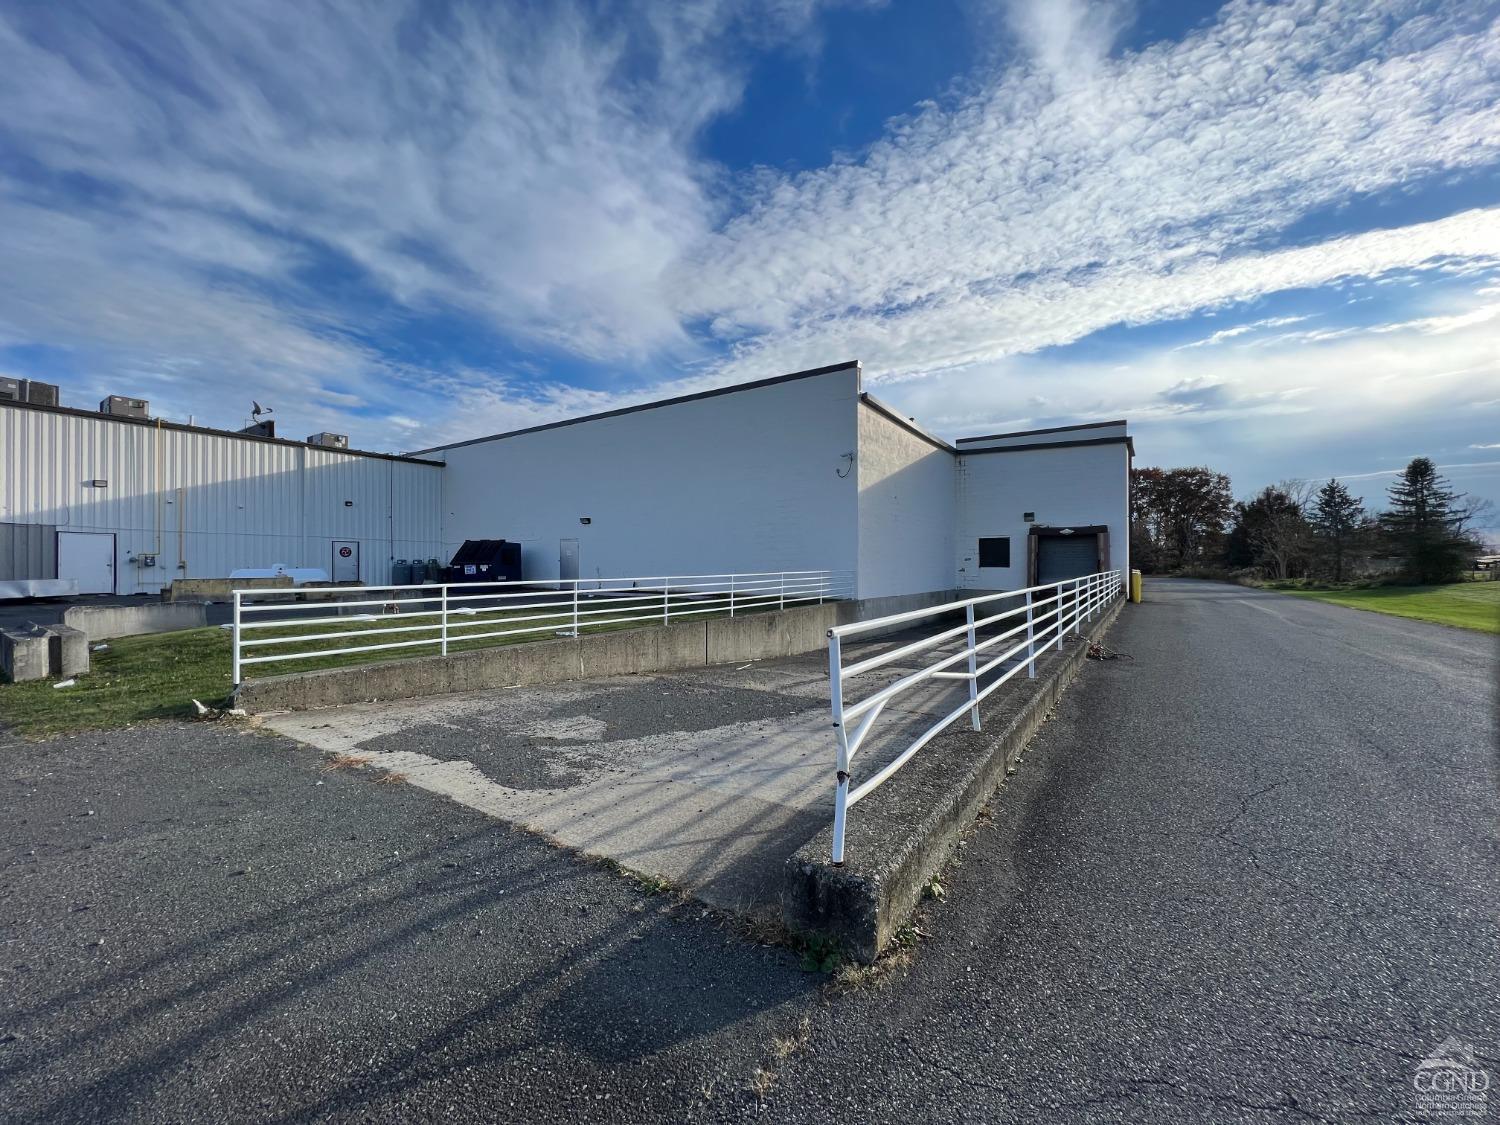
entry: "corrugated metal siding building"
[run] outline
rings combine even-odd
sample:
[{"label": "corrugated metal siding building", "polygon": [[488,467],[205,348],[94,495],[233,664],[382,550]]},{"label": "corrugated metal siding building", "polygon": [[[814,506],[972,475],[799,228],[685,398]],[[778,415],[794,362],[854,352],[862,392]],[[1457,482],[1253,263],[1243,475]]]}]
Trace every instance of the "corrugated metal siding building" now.
[{"label": "corrugated metal siding building", "polygon": [[[393,559],[434,557],[441,553],[441,462],[339,450],[158,421],[132,420],[79,410],[0,402],[0,580],[69,577],[58,570],[84,569],[82,592],[153,593],[180,577],[221,577],[244,567],[319,567],[332,573],[335,543],[349,543],[360,581],[388,583]],[[95,562],[109,559],[111,590],[101,590]]]}]

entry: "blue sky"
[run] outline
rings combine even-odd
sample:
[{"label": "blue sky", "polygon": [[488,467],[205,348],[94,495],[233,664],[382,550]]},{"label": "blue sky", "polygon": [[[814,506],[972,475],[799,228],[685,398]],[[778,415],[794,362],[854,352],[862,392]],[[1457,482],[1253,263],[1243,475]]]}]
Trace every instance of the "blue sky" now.
[{"label": "blue sky", "polygon": [[227,427],[243,424],[252,398],[274,405],[283,433],[347,430],[358,447],[404,449],[853,358],[864,361],[868,387],[947,436],[1128,416],[1143,464],[1210,464],[1230,473],[1241,496],[1279,478],[1349,477],[1372,500],[1410,456],[1432,455],[1460,488],[1500,499],[1500,2],[1086,3],[1081,0],[685,0],[679,3],[35,4],[0,1],[0,372],[56,380],[75,406],[112,392],[148,396],[159,413]]}]

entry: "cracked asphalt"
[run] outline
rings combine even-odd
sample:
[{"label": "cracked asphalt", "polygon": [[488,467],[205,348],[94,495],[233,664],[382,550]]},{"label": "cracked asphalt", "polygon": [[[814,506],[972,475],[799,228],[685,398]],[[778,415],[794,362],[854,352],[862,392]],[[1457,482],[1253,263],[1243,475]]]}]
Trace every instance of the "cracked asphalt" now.
[{"label": "cracked asphalt", "polygon": [[1162,580],[1122,616],[1108,642],[1136,659],[1087,665],[945,877],[946,897],[924,909],[915,955],[854,990],[833,992],[782,949],[758,945],[692,904],[677,905],[472,811],[353,769],[324,772],[321,758],[282,739],[215,725],[162,724],[33,744],[0,739],[0,1118],[19,1121],[1041,1121],[1255,1122],[1413,1119],[1412,1070],[1444,1037],[1458,1036],[1500,1080],[1500,789],[1496,768],[1496,639],[1224,585]]}]

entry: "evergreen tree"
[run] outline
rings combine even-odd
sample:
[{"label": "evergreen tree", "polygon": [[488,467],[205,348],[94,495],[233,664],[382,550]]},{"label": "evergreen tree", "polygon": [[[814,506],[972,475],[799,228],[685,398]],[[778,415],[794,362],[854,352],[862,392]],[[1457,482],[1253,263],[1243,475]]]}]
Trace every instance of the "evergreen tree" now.
[{"label": "evergreen tree", "polygon": [[1334,479],[1330,479],[1317,493],[1309,513],[1309,521],[1317,541],[1332,565],[1332,577],[1335,582],[1343,582],[1346,556],[1364,517],[1362,498],[1353,497],[1344,484]]},{"label": "evergreen tree", "polygon": [[1419,585],[1457,581],[1475,547],[1462,530],[1463,518],[1459,504],[1461,498],[1450,489],[1429,458],[1419,457],[1412,460],[1390,487],[1388,494],[1389,509],[1382,516],[1382,527],[1393,548],[1403,556],[1405,574]]}]

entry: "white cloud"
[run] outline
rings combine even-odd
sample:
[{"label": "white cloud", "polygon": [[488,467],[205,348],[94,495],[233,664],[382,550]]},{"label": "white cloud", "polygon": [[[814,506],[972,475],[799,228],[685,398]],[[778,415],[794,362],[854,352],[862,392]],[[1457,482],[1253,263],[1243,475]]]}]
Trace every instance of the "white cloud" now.
[{"label": "white cloud", "polygon": [[[730,55],[726,40],[780,40],[801,33],[819,5],[813,0],[700,0],[590,21],[574,4],[440,6],[400,1],[373,5],[110,5],[68,15],[43,7],[0,13],[0,136],[58,179],[105,189],[61,200],[101,259],[161,265],[196,281],[213,269],[285,286],[312,246],[346,256],[395,299],[419,309],[448,304],[476,313],[501,331],[583,355],[617,360],[694,351],[658,280],[667,266],[711,229],[720,208],[690,147],[702,125],[738,102],[749,54]],[[10,306],[38,263],[0,234],[10,282],[0,283],[0,314],[18,320]],[[15,181],[4,185],[0,232],[32,220],[38,194]],[[325,304],[329,296],[309,289],[298,297]]]},{"label": "white cloud", "polygon": [[[1493,329],[1473,309],[1394,324],[1385,334],[1339,325],[1276,336],[1304,316],[1273,317],[1220,330],[1150,369],[1051,365],[1024,357],[1113,325],[1150,324],[1352,277],[1415,286],[1439,269],[1459,277],[1500,263],[1500,208],[1480,208],[1428,222],[1329,237],[1302,223],[1351,199],[1493,164],[1500,155],[1500,24],[1471,4],[1393,0],[1227,4],[1210,25],[1139,51],[1111,53],[1126,8],[1067,0],[1012,0],[1001,9],[1023,59],[969,78],[961,93],[897,120],[870,150],[806,174],[730,177],[697,154],[703,128],[738,102],[753,42],[816,42],[817,0],[714,0],[620,9],[603,24],[572,4],[426,6],[413,1],[363,6],[148,5],[77,10],[13,6],[0,13],[0,141],[46,172],[38,181],[0,180],[0,340],[76,346],[84,366],[199,414],[244,387],[309,404],[311,426],[336,428],[352,397],[396,417],[383,426],[401,442],[436,441],[854,357],[878,380],[930,379],[927,420],[1015,416],[1040,399],[1059,415],[1113,402],[1185,426],[1227,416],[1306,420],[1329,402],[1331,378],[1364,379],[1355,362],[1298,372],[1295,346],[1381,363],[1395,355],[1409,376],[1487,367],[1495,357],[1469,345]],[[667,377],[589,391],[542,381],[531,361],[428,372],[389,357],[402,313],[452,308],[479,316],[501,336]],[[403,383],[463,404],[447,414],[408,398]],[[1207,347],[1243,337],[1258,353],[1235,360]],[[309,274],[331,252],[351,269]]]},{"label": "white cloud", "polygon": [[[1348,0],[1323,6],[1229,3],[1214,25],[1169,43],[1103,61],[1085,86],[1059,88],[1033,70],[1008,71],[951,106],[931,105],[902,121],[860,161],[775,180],[749,212],[731,221],[674,276],[677,303],[742,343],[732,373],[803,366],[857,353],[876,371],[905,375],[1014,354],[1074,340],[1107,325],[1142,323],[1342,276],[1415,266],[1439,255],[1495,257],[1500,211],[1473,211],[1465,219],[1275,251],[1264,245],[1306,215],[1356,195],[1492,162],[1500,151],[1494,107],[1500,99],[1500,27],[1482,24],[1456,4],[1386,31],[1400,4]],[[1440,230],[1456,240],[1439,245],[1431,236]]]},{"label": "white cloud", "polygon": [[1190,342],[1179,346],[1178,350],[1211,346],[1248,334],[1309,320],[1310,315],[1296,315],[1262,319],[1257,321],[1217,331],[1205,338]]}]

